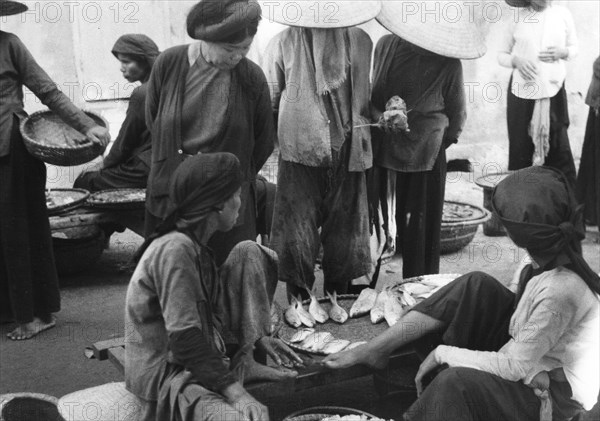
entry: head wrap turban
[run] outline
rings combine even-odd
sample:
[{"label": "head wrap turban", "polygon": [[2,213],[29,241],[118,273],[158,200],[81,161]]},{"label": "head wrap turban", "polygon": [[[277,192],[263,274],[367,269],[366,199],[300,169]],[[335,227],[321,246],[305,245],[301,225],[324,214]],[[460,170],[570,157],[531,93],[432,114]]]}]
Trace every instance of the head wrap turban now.
[{"label": "head wrap turban", "polygon": [[221,209],[224,202],[232,196],[240,187],[242,183],[242,175],[239,161],[236,156],[230,153],[212,153],[195,155],[181,163],[171,178],[169,195],[171,200],[175,205],[175,211],[178,229],[195,225],[213,211]]},{"label": "head wrap turban", "polygon": [[118,54],[125,54],[139,57],[146,61],[151,69],[156,58],[160,53],[158,47],[151,38],[142,34],[127,34],[118,38],[111,51],[114,56],[118,58]]},{"label": "head wrap turban", "polygon": [[242,186],[242,174],[239,161],[236,156],[230,153],[211,153],[192,156],[181,163],[172,176],[170,186],[169,195],[175,206],[171,212],[145,241],[135,255],[133,260],[138,261],[153,240],[176,229],[189,232],[193,239],[197,238],[192,230],[212,212],[222,209],[223,204]]},{"label": "head wrap turban", "polygon": [[572,190],[563,174],[559,171],[549,167],[533,166],[513,173],[496,186],[492,195],[492,206],[506,229],[508,234],[517,246],[527,249],[542,270],[549,270],[559,265],[568,264],[597,293],[600,289],[600,280],[583,258],[581,248],[581,240],[585,238],[585,233],[581,208],[578,206]]},{"label": "head wrap turban", "polygon": [[259,4],[256,0],[200,0],[190,11],[187,17],[187,32],[191,38],[212,42],[225,42],[235,36],[237,33],[246,32],[252,35],[256,33],[259,22],[261,18],[261,8]]}]

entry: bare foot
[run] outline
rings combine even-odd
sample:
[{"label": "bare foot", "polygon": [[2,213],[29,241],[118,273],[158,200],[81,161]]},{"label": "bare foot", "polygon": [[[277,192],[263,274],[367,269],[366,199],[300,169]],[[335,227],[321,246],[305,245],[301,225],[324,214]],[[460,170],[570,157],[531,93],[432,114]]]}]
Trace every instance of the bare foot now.
[{"label": "bare foot", "polygon": [[281,381],[294,378],[298,375],[297,371],[285,368],[276,368],[267,366],[259,363],[251,359],[247,359],[244,363],[244,382],[261,381]]},{"label": "bare foot", "polygon": [[11,332],[6,336],[12,340],[24,340],[32,338],[38,334],[43,331],[51,328],[56,325],[56,317],[53,315],[51,315],[49,321],[44,321],[36,316],[33,321],[29,323],[21,324]]},{"label": "bare foot", "polygon": [[360,364],[366,365],[378,369],[383,369],[388,365],[389,356],[371,349],[366,344],[353,349],[333,354],[325,358],[322,362],[326,367],[333,369],[340,369],[349,367]]}]

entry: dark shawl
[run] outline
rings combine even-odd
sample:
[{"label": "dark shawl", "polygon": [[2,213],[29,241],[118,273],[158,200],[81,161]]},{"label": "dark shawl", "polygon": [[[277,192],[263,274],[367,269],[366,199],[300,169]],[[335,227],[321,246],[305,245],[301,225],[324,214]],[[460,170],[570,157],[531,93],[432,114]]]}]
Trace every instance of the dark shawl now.
[{"label": "dark shawl", "polygon": [[127,34],[118,38],[111,51],[114,56],[118,58],[117,54],[125,54],[139,58],[145,61],[151,69],[157,56],[160,54],[158,47],[152,39],[145,35],[141,34]]}]

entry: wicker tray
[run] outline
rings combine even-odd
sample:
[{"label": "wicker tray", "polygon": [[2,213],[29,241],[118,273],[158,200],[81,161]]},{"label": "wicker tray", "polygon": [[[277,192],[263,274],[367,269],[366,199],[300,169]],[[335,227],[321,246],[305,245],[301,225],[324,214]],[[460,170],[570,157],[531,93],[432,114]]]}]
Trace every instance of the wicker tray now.
[{"label": "wicker tray", "polygon": [[[314,326],[315,332],[329,332],[337,339],[344,339],[351,342],[367,341],[371,340],[389,328],[388,324],[384,321],[377,324],[373,324],[370,319],[369,312],[365,315],[357,318],[349,318],[344,324],[340,324],[329,319],[323,324],[318,323]],[[278,333],[279,337],[289,346],[293,349],[299,352],[314,355],[327,355],[318,351],[310,351],[302,347],[297,343],[290,342],[291,338],[298,329],[291,326],[284,322],[281,327]],[[430,280],[442,283],[448,283],[455,279],[461,275],[455,274],[441,274],[437,275],[427,275],[411,278],[394,280],[392,278],[387,285],[399,285],[410,282],[420,282],[424,280]],[[338,304],[348,312],[359,295],[338,295]],[[329,311],[331,304],[329,298],[324,297],[317,299],[325,311]],[[307,310],[310,300],[304,300],[302,303]]]},{"label": "wicker tray", "polygon": [[[47,163],[62,166],[73,166],[87,163],[103,153],[106,148],[98,144],[89,141],[84,135],[68,125],[56,114],[49,110],[35,112],[20,122],[20,130],[26,147],[30,154]],[[99,125],[108,128],[108,123],[99,115],[90,111],[83,111]]]},{"label": "wicker tray", "polygon": [[83,204],[91,194],[88,191],[83,189],[68,189],[53,189],[46,192],[46,204],[49,216],[60,214],[77,208],[83,205]]},{"label": "wicker tray", "polygon": [[143,209],[145,205],[145,201],[146,189],[109,189],[93,193],[87,200],[87,205],[92,207],[113,210],[122,210]]},{"label": "wicker tray", "polygon": [[319,406],[304,409],[293,413],[287,416],[283,421],[320,421],[324,418],[336,415],[344,416],[345,415],[364,415],[369,419],[377,417],[361,410],[343,407],[325,406]]}]

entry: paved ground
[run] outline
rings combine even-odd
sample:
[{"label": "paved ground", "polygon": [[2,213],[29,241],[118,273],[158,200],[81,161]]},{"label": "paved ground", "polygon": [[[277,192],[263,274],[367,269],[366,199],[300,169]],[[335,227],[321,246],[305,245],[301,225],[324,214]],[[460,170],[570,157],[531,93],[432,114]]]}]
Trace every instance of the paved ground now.
[{"label": "paved ground", "polygon": [[[85,347],[96,341],[121,336],[123,331],[123,310],[129,273],[122,268],[140,243],[140,238],[128,231],[112,237],[110,248],[106,250],[98,262],[79,275],[62,279],[62,310],[58,315],[58,324],[56,328],[44,333],[32,340],[21,342],[8,341],[5,336],[11,325],[0,325],[0,394],[26,391],[43,393],[58,397],[74,391],[112,381],[122,381],[120,374],[110,363],[87,359],[84,355]],[[371,378],[367,377],[360,380],[348,382],[326,390],[321,388],[284,400],[266,400],[272,410],[273,419],[277,420],[293,411],[310,406],[321,405],[337,405],[360,408],[378,415],[400,419],[400,415],[414,396],[408,395],[379,399],[374,390]],[[442,257],[441,273],[463,273],[475,270],[486,271],[505,283],[509,280],[522,254],[506,237],[485,237],[480,229],[472,243],[466,248],[457,253]],[[468,180],[453,180],[449,185],[447,199],[459,199],[476,204],[482,204],[481,191]],[[600,250],[598,231],[589,231],[584,244],[584,255],[595,271],[600,271]],[[401,276],[401,259],[395,259],[382,269],[382,277]],[[276,298],[279,303],[284,303],[284,289],[280,283]],[[600,420],[597,406],[586,420]]]}]

